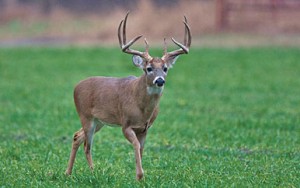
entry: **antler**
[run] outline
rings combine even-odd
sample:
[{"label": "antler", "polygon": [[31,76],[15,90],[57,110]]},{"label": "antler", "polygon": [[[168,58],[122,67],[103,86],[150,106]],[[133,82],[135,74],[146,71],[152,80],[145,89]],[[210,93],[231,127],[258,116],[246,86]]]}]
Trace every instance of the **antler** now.
[{"label": "antler", "polygon": [[[130,41],[126,44],[126,26],[127,18],[129,14],[129,12],[127,12],[127,13],[124,20],[121,21],[119,26],[118,29],[118,36],[120,47],[122,50],[122,51],[126,53],[140,56],[148,60],[152,59],[152,58],[149,54],[149,46],[147,41],[145,37],[145,39],[146,49],[145,47],[145,52],[141,52],[133,49],[130,49],[130,45],[131,47],[136,41],[142,37],[142,35],[140,35],[136,37]],[[122,33],[122,37],[121,34],[121,28],[123,24]]]},{"label": "antler", "polygon": [[162,58],[162,59],[166,60],[166,59],[175,57],[182,54],[188,54],[190,46],[191,46],[191,37],[190,28],[187,21],[186,17],[184,15],[184,20],[183,22],[185,26],[184,43],[185,44],[182,44],[177,41],[172,37],[172,41],[178,46],[181,48],[176,50],[175,50],[171,52],[167,52],[167,48],[165,40],[164,42],[164,54]]}]

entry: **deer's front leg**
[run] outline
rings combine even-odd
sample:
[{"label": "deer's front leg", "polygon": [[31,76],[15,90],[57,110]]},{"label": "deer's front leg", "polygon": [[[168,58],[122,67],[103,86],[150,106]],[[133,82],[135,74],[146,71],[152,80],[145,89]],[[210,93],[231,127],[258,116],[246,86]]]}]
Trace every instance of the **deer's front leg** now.
[{"label": "deer's front leg", "polygon": [[122,130],[124,135],[129,142],[133,144],[135,150],[136,168],[136,179],[139,180],[143,177],[143,172],[141,158],[141,146],[139,141],[136,135],[136,134],[131,127],[123,127]]},{"label": "deer's front leg", "polygon": [[140,133],[136,133],[137,139],[139,140],[140,146],[140,150],[141,160],[143,156],[144,145],[147,133],[147,130],[144,131]]}]

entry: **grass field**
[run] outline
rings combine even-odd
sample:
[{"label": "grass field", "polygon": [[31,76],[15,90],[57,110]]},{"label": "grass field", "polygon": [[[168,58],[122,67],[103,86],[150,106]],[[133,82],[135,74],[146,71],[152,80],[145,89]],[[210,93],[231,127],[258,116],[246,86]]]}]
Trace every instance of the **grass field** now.
[{"label": "grass field", "polygon": [[[300,187],[300,48],[277,48],[192,49],[190,55],[180,57],[174,67],[169,73],[164,93],[160,105],[160,114],[148,134],[143,162],[146,177],[140,183],[135,180],[135,160],[132,146],[126,141],[119,128],[106,127],[96,134],[93,147],[95,169],[93,173],[89,170],[82,148],[78,152],[72,177],[66,177],[64,173],[70,152],[73,133],[79,129],[80,125],[73,102],[73,87],[79,81],[92,75],[116,76],[139,75],[143,73],[132,65],[130,56],[121,53],[119,49],[87,48],[22,48],[0,49],[0,187],[278,187]],[[152,52],[159,55],[160,49]]]}]

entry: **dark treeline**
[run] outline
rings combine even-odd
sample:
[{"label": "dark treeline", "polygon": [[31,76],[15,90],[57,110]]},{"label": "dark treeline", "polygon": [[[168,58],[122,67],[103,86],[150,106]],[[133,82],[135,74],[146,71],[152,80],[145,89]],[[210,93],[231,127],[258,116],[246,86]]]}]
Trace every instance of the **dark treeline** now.
[{"label": "dark treeline", "polygon": [[[25,5],[36,5],[40,7],[42,11],[46,13],[51,11],[54,8],[59,7],[72,11],[81,12],[106,11],[111,11],[112,9],[119,8],[126,8],[133,7],[138,4],[140,0],[84,0],[0,0],[0,6],[1,8],[5,8],[9,6],[14,7],[12,6]],[[169,6],[173,6],[177,4],[179,0],[148,0],[150,1],[156,6],[162,7]]]}]

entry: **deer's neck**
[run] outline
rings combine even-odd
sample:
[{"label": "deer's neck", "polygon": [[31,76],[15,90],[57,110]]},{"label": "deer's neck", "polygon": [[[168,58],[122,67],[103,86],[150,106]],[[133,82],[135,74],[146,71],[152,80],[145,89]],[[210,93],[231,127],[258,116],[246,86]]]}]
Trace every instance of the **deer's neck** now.
[{"label": "deer's neck", "polygon": [[138,104],[141,109],[146,111],[150,111],[152,112],[157,106],[159,102],[159,100],[162,94],[163,88],[164,87],[161,87],[151,86],[147,84],[147,78],[145,74],[144,74],[137,79],[136,87],[135,88],[135,92],[137,99]]}]

